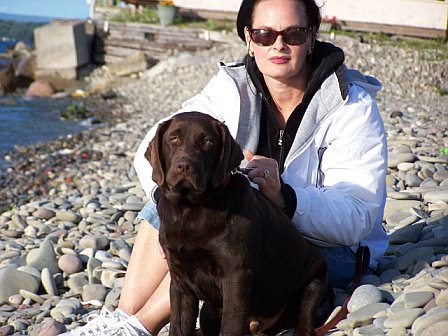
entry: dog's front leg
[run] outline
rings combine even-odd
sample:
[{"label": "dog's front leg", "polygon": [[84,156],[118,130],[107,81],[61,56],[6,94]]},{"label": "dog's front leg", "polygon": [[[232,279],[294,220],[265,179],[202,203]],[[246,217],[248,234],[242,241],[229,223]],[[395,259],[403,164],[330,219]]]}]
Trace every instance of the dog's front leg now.
[{"label": "dog's front leg", "polygon": [[250,293],[251,289],[250,282],[251,279],[250,272],[246,270],[244,271],[239,270],[233,272],[223,279],[223,305],[221,327],[221,331],[220,336],[241,336],[247,334],[247,327],[250,302]]},{"label": "dog's front leg", "polygon": [[184,284],[180,284],[172,278],[170,286],[170,301],[171,306],[170,327],[169,336],[189,336],[193,335],[199,310],[199,302],[195,295]]},{"label": "dog's front leg", "polygon": [[313,326],[316,321],[316,312],[325,295],[327,295],[329,286],[326,270],[327,269],[325,260],[321,259],[315,263],[310,271],[311,274],[314,274],[314,278],[304,287],[300,304],[298,323],[295,329],[294,336],[315,335]]}]

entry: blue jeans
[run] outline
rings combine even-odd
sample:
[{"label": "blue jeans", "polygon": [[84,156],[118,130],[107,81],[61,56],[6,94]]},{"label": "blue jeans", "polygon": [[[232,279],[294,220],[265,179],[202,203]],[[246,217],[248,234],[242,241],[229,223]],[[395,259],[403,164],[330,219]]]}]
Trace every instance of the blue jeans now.
[{"label": "blue jeans", "polygon": [[[356,255],[350,247],[318,247],[325,255],[327,260],[329,277],[331,286],[334,287],[344,289],[353,279],[355,271]],[[155,204],[149,201],[140,212],[137,217],[137,218],[146,220],[154,227],[158,230],[160,229],[160,221]]]},{"label": "blue jeans", "polygon": [[156,204],[151,202],[148,202],[142,209],[139,213],[137,217],[137,219],[143,219],[149,222],[152,226],[158,230],[160,229],[160,219],[157,212]]},{"label": "blue jeans", "polygon": [[349,247],[318,247],[324,254],[327,261],[329,278],[331,286],[336,288],[345,289],[349,283],[353,280],[355,272],[356,260],[356,255],[354,251]]}]

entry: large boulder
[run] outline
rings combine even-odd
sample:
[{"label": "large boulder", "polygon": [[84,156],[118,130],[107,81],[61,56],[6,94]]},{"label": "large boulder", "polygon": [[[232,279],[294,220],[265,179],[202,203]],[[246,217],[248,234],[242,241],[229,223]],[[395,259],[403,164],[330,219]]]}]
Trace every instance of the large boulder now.
[{"label": "large boulder", "polygon": [[41,79],[40,79],[31,83],[26,92],[26,96],[49,97],[48,96],[54,95],[55,91],[51,85],[46,81]]},{"label": "large boulder", "polygon": [[2,95],[14,92],[17,84],[13,66],[11,63],[3,64],[0,63],[0,95]]},{"label": "large boulder", "polygon": [[14,50],[14,54],[16,55],[15,66],[15,73],[18,83],[18,87],[27,87],[35,80],[36,60],[36,53],[32,51],[25,45],[21,42],[18,42]]}]

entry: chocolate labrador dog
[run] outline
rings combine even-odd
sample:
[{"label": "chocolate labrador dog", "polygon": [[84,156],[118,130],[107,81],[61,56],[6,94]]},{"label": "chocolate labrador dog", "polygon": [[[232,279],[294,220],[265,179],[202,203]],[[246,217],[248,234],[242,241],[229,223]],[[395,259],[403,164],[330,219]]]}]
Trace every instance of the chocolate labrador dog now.
[{"label": "chocolate labrador dog", "polygon": [[287,329],[294,329],[294,335],[312,335],[315,322],[315,312],[322,300],[328,293],[326,260],[319,250],[307,243],[288,217],[276,206],[250,185],[246,176],[235,172],[243,157],[242,151],[224,124],[207,115],[197,112],[180,113],[160,125],[145,155],[153,169],[152,177],[161,190],[157,205],[161,221],[160,243],[166,256],[171,276],[170,298],[171,302],[170,335],[194,335],[195,324],[199,311],[198,304],[200,299],[205,302],[201,310],[201,332],[205,335],[276,335]]}]

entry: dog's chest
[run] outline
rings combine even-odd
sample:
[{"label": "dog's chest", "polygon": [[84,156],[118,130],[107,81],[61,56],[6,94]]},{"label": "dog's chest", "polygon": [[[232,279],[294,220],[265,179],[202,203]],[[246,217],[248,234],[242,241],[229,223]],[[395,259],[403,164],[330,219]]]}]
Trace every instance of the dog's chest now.
[{"label": "dog's chest", "polygon": [[197,273],[197,272],[214,274],[218,272],[219,266],[216,261],[216,254],[219,253],[219,241],[225,233],[225,229],[221,228],[216,225],[216,214],[210,215],[210,211],[204,211],[201,207],[196,207],[192,209],[186,208],[181,211],[173,208],[169,211],[161,215],[161,221],[160,238],[162,246],[166,251],[168,259],[172,266],[181,269],[190,273]]},{"label": "dog's chest", "polygon": [[166,254],[169,265],[171,275],[186,283],[201,299],[213,297],[213,301],[221,302],[219,281],[232,261],[232,255],[228,250],[228,246],[222,243],[228,240],[229,228],[227,220],[223,218],[224,214],[218,211],[196,207],[191,209],[185,208],[181,209],[173,207],[169,208],[165,207],[160,214],[161,221],[160,236],[160,242]]},{"label": "dog's chest", "polygon": [[179,282],[185,283],[195,294],[199,299],[212,301],[218,304],[222,301],[220,283],[219,279],[222,279],[225,270],[225,266],[217,255],[210,241],[206,243],[201,242],[198,236],[190,236],[186,235],[181,238],[174,241],[168,239],[165,246],[171,276]]}]

